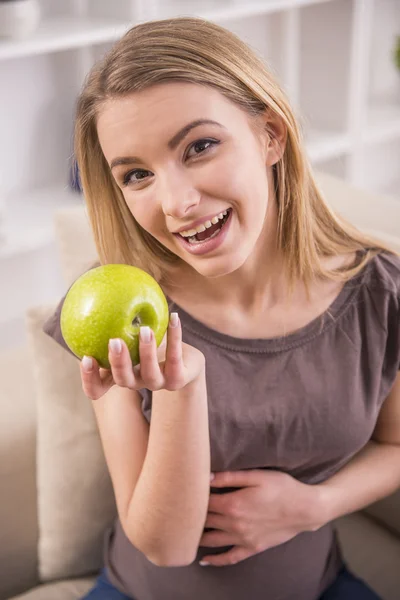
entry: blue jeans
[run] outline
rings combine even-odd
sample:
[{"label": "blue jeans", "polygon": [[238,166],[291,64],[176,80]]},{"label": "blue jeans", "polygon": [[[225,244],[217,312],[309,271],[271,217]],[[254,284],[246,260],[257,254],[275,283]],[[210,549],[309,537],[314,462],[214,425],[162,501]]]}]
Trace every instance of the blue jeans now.
[{"label": "blue jeans", "polygon": [[132,598],[122,593],[114,587],[108,579],[105,568],[100,573],[97,579],[94,587],[80,600],[132,600]]},{"label": "blue jeans", "polygon": [[344,567],[334,582],[324,593],[320,598],[320,600],[382,600],[365,582],[351,573]]},{"label": "blue jeans", "polygon": [[[353,575],[345,568],[340,573],[336,580],[320,598],[320,600],[381,600],[378,595],[369,588],[364,582]],[[108,580],[105,569],[103,569],[100,574],[94,587],[82,600],[135,600],[117,590]]]}]

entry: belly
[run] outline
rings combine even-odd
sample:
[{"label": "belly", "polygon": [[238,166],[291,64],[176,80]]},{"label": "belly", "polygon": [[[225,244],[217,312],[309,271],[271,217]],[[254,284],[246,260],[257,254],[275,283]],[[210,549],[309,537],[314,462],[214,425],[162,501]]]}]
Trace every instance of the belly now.
[{"label": "belly", "polygon": [[201,567],[198,563],[206,555],[227,551],[230,548],[199,548],[196,560],[191,565],[183,567],[158,567],[152,563],[130,543],[124,533],[118,521],[106,545],[106,564],[111,581],[124,593],[137,600],[204,600],[205,596],[217,600],[241,600],[248,598],[255,600],[317,600],[325,589],[333,582],[342,565],[342,561],[333,528],[330,524],[315,532],[301,534],[286,543],[258,554],[235,565],[220,567]]}]

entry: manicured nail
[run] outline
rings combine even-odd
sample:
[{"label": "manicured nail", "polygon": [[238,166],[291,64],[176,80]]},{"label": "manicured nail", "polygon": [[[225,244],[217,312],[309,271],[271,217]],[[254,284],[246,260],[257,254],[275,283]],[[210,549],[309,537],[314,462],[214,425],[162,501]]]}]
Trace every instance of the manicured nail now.
[{"label": "manicured nail", "polygon": [[151,341],[152,337],[152,331],[150,327],[146,326],[142,326],[141,328],[140,326],[140,338],[144,343],[148,343]]},{"label": "manicured nail", "polygon": [[210,481],[211,481],[215,478],[215,474],[213,473],[211,473],[210,476]]},{"label": "manicured nail", "polygon": [[111,350],[115,355],[119,355],[121,353],[122,349],[122,344],[120,339],[116,338],[114,339],[110,339],[109,342],[109,347]]},{"label": "manicured nail", "polygon": [[201,561],[199,562],[200,566],[209,566],[210,564],[210,563],[205,561]]},{"label": "manicured nail", "polygon": [[177,327],[179,323],[179,319],[177,311],[170,314],[170,324],[173,328]]},{"label": "manicured nail", "polygon": [[92,358],[88,357],[89,356],[84,356],[82,359],[82,366],[84,371],[89,372],[92,370],[93,366],[93,362]]}]

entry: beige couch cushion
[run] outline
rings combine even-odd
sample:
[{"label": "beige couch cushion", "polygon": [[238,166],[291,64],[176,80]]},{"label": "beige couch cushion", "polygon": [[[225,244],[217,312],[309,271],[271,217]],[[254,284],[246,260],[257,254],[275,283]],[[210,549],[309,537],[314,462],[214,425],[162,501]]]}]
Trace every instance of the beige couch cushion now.
[{"label": "beige couch cushion", "polygon": [[62,581],[55,583],[45,584],[37,587],[24,594],[8,599],[11,600],[77,600],[85,595],[93,585],[95,580],[94,578],[86,578],[84,579],[79,579],[66,581]]},{"label": "beige couch cushion", "polygon": [[92,264],[98,261],[98,257],[86,211],[83,206],[76,206],[56,211],[54,221],[59,252],[62,274],[68,288],[83,272],[90,268]]},{"label": "beige couch cushion", "polygon": [[0,355],[0,499],[0,599],[6,598],[38,584],[37,567],[37,544],[38,540],[36,482],[36,414],[34,388],[34,382],[30,364],[30,358],[27,348],[23,346],[4,351]]},{"label": "beige couch cushion", "polygon": [[396,243],[395,238],[399,238],[400,234],[400,207],[399,203],[395,198],[382,196],[353,187],[347,182],[325,173],[318,171],[315,174],[317,183],[324,194],[331,207],[347,219],[354,225],[363,231],[376,232],[381,232],[389,236]]},{"label": "beige couch cushion", "polygon": [[[400,534],[400,489],[397,492],[370,506],[365,509],[366,514],[373,517],[377,521],[383,524],[399,536]],[[400,598],[400,591],[399,596]]]},{"label": "beige couch cushion", "polygon": [[360,513],[356,513],[344,517],[338,520],[336,524],[343,550],[344,558],[352,571],[367,582],[378,594],[384,600],[399,600],[400,596],[400,539],[389,531],[378,524],[368,517]]},{"label": "beige couch cushion", "polygon": [[102,566],[103,531],[111,524],[116,514],[115,503],[110,478],[107,470],[92,406],[82,391],[78,360],[68,353],[42,331],[43,323],[55,309],[53,305],[46,307],[32,307],[27,314],[27,331],[34,371],[37,400],[37,472],[39,543],[38,547],[40,580],[44,582],[60,578],[77,577],[95,572]]}]

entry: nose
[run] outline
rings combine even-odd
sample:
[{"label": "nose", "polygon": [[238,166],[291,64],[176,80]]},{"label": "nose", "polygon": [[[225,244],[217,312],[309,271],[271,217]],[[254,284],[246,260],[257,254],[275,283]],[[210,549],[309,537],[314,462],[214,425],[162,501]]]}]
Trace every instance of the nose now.
[{"label": "nose", "polygon": [[177,220],[187,217],[197,206],[200,200],[200,193],[193,185],[189,178],[181,177],[175,177],[173,178],[169,178],[164,184],[161,191],[161,196],[162,208],[165,215]]}]

